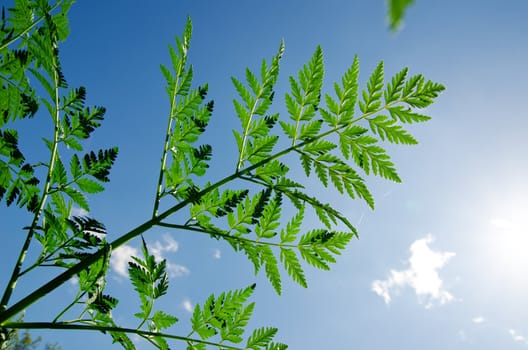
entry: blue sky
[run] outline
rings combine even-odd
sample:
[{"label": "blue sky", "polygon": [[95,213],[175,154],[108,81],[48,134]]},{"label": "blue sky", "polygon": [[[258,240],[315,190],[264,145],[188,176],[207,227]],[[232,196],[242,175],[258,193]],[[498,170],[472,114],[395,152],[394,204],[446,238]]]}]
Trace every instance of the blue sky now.
[{"label": "blue sky", "polygon": [[[215,100],[215,113],[205,136],[213,146],[212,179],[225,176],[234,169],[237,155],[231,129],[239,127],[231,102],[235,94],[229,77],[243,77],[245,66],[256,69],[263,58],[270,59],[284,38],[286,49],[277,86],[276,111],[285,111],[282,103],[289,75],[295,75],[320,43],[324,51],[326,92],[350,65],[355,54],[359,54],[363,82],[380,59],[385,61],[387,77],[407,66],[448,88],[427,112],[434,120],[411,130],[421,143],[414,147],[389,147],[404,183],[399,185],[375,179],[368,181],[377,201],[375,212],[362,203],[340,203],[344,212],[360,229],[360,240],[354,241],[329,273],[307,268],[309,288],[304,290],[285,279],[284,295],[278,298],[263,276],[254,277],[249,261],[222,243],[188,233],[156,229],[145,237],[172,266],[171,291],[161,304],[183,321],[176,333],[187,334],[187,307],[203,301],[210,293],[244,287],[256,281],[254,326],[273,325],[280,329],[277,339],[290,345],[290,349],[528,349],[528,302],[525,296],[528,291],[528,184],[527,180],[528,118],[524,102],[527,95],[528,5],[527,1],[444,1],[418,0],[408,11],[403,29],[395,34],[387,30],[385,1],[297,1],[181,1],[150,1],[78,1],[71,10],[71,35],[61,49],[64,72],[71,86],[86,85],[89,103],[107,107],[106,121],[89,142],[96,148],[118,145],[121,151],[107,191],[90,199],[92,215],[106,224],[112,239],[150,217],[168,107],[159,63],[169,63],[167,47],[182,30],[187,14],[195,23],[190,58],[195,70],[195,83],[210,83],[209,97]],[[137,303],[128,281],[121,276],[117,256],[109,277],[110,291],[124,295],[115,316],[126,324]],[[65,349],[107,348],[110,338],[95,334],[83,341],[65,333],[41,333],[46,339],[59,341]],[[2,235],[12,234],[0,250],[0,265],[6,277],[21,240],[10,232],[25,224],[10,219]],[[26,313],[27,320],[38,320],[74,290],[74,286],[66,286]],[[14,298],[19,297],[44,275],[22,282]],[[0,217],[22,219],[15,209],[0,207]],[[136,241],[128,243],[128,254],[140,246]],[[332,199],[336,194],[325,190],[325,196]],[[37,129],[28,125],[29,136]],[[148,349],[147,344],[139,343],[139,349]]]}]

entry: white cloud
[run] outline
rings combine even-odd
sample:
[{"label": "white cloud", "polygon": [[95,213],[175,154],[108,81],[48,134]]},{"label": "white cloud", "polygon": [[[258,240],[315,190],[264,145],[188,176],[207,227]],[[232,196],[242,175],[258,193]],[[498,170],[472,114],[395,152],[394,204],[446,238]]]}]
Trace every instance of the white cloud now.
[{"label": "white cloud", "polygon": [[113,250],[110,261],[110,265],[113,271],[119,275],[123,277],[128,277],[128,263],[131,259],[131,256],[138,256],[138,250],[132,246],[126,245],[117,248]]},{"label": "white cloud", "polygon": [[188,275],[190,274],[190,270],[185,266],[177,264],[172,263],[167,260],[167,271],[170,277],[179,277],[183,276]]},{"label": "white cloud", "polygon": [[145,339],[140,336],[137,334],[132,334],[131,337],[130,337],[133,343],[138,346],[145,342]]},{"label": "white cloud", "polygon": [[213,254],[213,258],[216,259],[221,259],[221,251],[218,249],[214,249]]},{"label": "white cloud", "polygon": [[149,252],[155,257],[157,261],[164,260],[164,253],[169,252],[177,252],[179,248],[178,242],[168,235],[164,235],[162,238],[163,242],[159,241],[155,241],[154,243],[149,244]]},{"label": "white cloud", "polygon": [[473,323],[477,324],[481,324],[485,322],[487,320],[484,317],[480,316],[476,317],[475,316],[472,320]]},{"label": "white cloud", "polygon": [[78,217],[88,216],[89,214],[89,212],[84,209],[76,207],[72,207],[70,211],[70,216],[80,216]]},{"label": "white cloud", "polygon": [[399,289],[406,286],[413,288],[420,301],[425,304],[426,308],[432,307],[434,303],[443,304],[449,303],[455,299],[453,295],[444,289],[443,282],[440,278],[438,272],[455,254],[451,252],[437,252],[433,251],[429,248],[429,244],[433,242],[433,237],[429,234],[427,237],[415,241],[411,244],[410,249],[411,255],[408,261],[409,268],[401,271],[391,270],[389,278],[385,280],[374,280],[371,286],[373,292],[382,297],[387,305],[392,301],[391,292],[398,292]]},{"label": "white cloud", "polygon": [[166,257],[166,253],[176,253],[179,249],[179,245],[177,241],[167,234],[162,236],[162,241],[156,241],[149,244],[149,251],[155,258],[158,262],[164,259],[168,260],[167,261],[167,271],[170,277],[179,277],[187,275],[190,273],[189,269],[185,266],[173,263]]},{"label": "white cloud", "polygon": [[[166,257],[166,253],[173,253],[178,251],[179,247],[178,242],[166,234],[161,241],[157,241],[148,244],[149,253],[153,255],[158,262],[166,258],[167,271],[170,277],[179,277],[187,275],[191,272],[186,266],[173,263]],[[113,250],[111,258],[111,267],[116,274],[123,277],[128,277],[128,262],[131,261],[131,256],[142,256],[138,249],[129,245],[125,245]]]},{"label": "white cloud", "polygon": [[508,331],[514,341],[521,342],[525,342],[526,340],[526,339],[523,335],[519,334],[516,330],[513,329],[509,329]]},{"label": "white cloud", "polygon": [[186,311],[190,313],[194,312],[193,311],[193,306],[190,300],[188,299],[184,299],[183,303],[182,301],[182,306],[184,309]]}]

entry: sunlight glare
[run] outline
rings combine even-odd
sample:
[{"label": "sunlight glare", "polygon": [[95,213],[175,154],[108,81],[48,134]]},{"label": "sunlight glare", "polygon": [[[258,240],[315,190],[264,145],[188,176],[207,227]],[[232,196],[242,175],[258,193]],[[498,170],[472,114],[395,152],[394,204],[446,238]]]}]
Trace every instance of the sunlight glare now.
[{"label": "sunlight glare", "polygon": [[495,259],[495,263],[499,264],[503,273],[509,277],[525,279],[525,275],[528,268],[528,204],[521,201],[510,201],[509,203],[498,208],[494,211],[495,216],[490,220],[493,236],[490,246],[488,248],[492,252]]}]

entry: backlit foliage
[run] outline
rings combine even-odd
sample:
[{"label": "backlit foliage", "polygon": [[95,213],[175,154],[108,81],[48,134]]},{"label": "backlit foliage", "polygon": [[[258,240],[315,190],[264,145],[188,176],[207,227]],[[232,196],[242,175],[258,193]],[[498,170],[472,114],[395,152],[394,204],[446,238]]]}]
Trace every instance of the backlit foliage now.
[{"label": "backlit foliage", "polygon": [[[18,0],[3,13],[0,32],[0,198],[7,206],[16,205],[29,211],[33,218],[26,226],[26,239],[2,298],[0,308],[1,344],[7,344],[9,335],[19,328],[81,329],[104,332],[126,349],[135,349],[132,335],[142,337],[158,349],[169,349],[169,342],[179,342],[189,349],[286,349],[287,345],[275,342],[276,328],[268,327],[246,330],[256,304],[249,301],[256,285],[211,296],[203,304],[195,306],[187,336],[175,316],[157,307],[155,302],[167,293],[169,282],[166,261],[156,259],[142,238],[142,257],[132,257],[128,270],[129,279],[140,300],[138,310],[130,314],[138,320],[135,328],[123,328],[113,318],[119,299],[106,293],[108,268],[112,251],[156,226],[183,230],[225,241],[236,251],[246,255],[256,274],[263,272],[277,293],[281,293],[285,275],[304,288],[308,286],[308,266],[328,270],[358,232],[345,215],[336,209],[338,203],[326,203],[320,200],[315,189],[305,185],[308,175],[352,200],[359,199],[373,209],[375,202],[366,182],[370,174],[401,183],[395,166],[386,150],[386,143],[412,145],[418,142],[406,129],[407,124],[426,122],[429,118],[420,111],[429,106],[444,88],[420,75],[410,75],[407,67],[386,80],[383,61],[370,74],[364,89],[359,86],[360,63],[356,55],[340,80],[327,90],[323,85],[325,70],[323,49],[319,46],[297,75],[289,77],[289,90],[283,98],[274,94],[286,45],[280,42],[277,52],[255,72],[247,68],[243,78],[232,77],[235,94],[233,106],[240,125],[233,133],[238,153],[224,159],[233,163],[232,173],[222,176],[208,170],[214,149],[202,137],[213,115],[213,102],[208,99],[208,84],[196,85],[192,66],[188,61],[192,32],[191,19],[187,20],[183,33],[169,48],[170,66],[161,66],[169,102],[167,129],[151,219],[120,235],[112,242],[107,241],[105,225],[88,215],[72,216],[74,206],[89,212],[88,197],[104,190],[118,153],[118,148],[85,150],[86,141],[104,120],[105,108],[98,106],[86,106],[86,88],[69,86],[61,68],[59,46],[69,33],[67,14],[73,0]],[[27,160],[19,142],[18,121],[42,113],[51,116],[52,128],[42,139],[50,157],[36,162]],[[65,302],[61,312],[40,323],[18,321],[24,310],[71,279],[75,279],[78,290],[73,298]],[[17,281],[46,267],[56,267],[57,275],[15,303],[10,300]],[[25,259],[31,241],[38,241],[40,252],[32,262]],[[284,103],[284,113],[276,106]]]}]

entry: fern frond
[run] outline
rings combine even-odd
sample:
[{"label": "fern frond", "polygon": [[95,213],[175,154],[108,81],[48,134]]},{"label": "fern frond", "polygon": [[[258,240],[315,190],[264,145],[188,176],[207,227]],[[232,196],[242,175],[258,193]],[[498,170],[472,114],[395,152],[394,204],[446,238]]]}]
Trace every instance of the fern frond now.
[{"label": "fern frond", "polygon": [[259,248],[262,260],[265,267],[266,276],[272,285],[278,295],[280,295],[282,286],[280,274],[278,267],[278,262],[269,246],[260,246]]},{"label": "fern frond", "polygon": [[405,108],[402,106],[396,106],[388,109],[390,113],[391,117],[403,123],[407,123],[409,124],[419,122],[424,122],[432,119],[428,116],[413,112],[410,108]]},{"label": "fern frond", "polygon": [[256,350],[264,349],[267,345],[271,343],[278,330],[277,328],[269,327],[264,327],[255,329],[251,335],[248,339],[246,344],[245,349],[249,349]]},{"label": "fern frond", "polygon": [[363,101],[359,101],[359,105],[361,112],[365,113],[370,113],[378,109],[381,105],[381,98],[383,95],[382,88],[383,90],[384,72],[384,64],[382,60],[376,67],[371,75],[367,84],[367,90],[363,90],[362,93]]},{"label": "fern frond", "polygon": [[109,178],[110,170],[114,163],[117,157],[118,151],[118,147],[108,149],[104,150],[100,150],[96,153],[92,151],[84,156],[82,161],[84,172],[92,176],[98,180],[102,182],[108,182],[111,180]]},{"label": "fern frond", "polygon": [[273,238],[277,233],[276,229],[280,226],[279,220],[281,216],[282,197],[279,193],[266,204],[262,212],[258,225],[256,225],[255,230],[257,237],[262,238]]},{"label": "fern frond", "polygon": [[386,140],[392,143],[401,144],[413,145],[418,143],[416,139],[405,130],[401,125],[397,124],[397,121],[381,114],[373,118],[368,118],[369,125],[373,133],[378,135],[382,140]]},{"label": "fern frond", "polygon": [[342,77],[342,84],[340,87],[336,82],[334,85],[334,89],[339,101],[335,101],[330,95],[326,94],[325,99],[328,110],[324,109],[321,109],[321,114],[324,120],[332,127],[347,125],[351,122],[354,116],[355,108],[358,96],[358,91],[359,85],[358,81],[359,77],[359,59],[356,54],[352,64]]},{"label": "fern frond", "polygon": [[[236,344],[242,342],[246,327],[252,315],[254,307],[254,303],[247,303],[255,288],[254,284],[244,289],[226,292],[222,293],[217,297],[213,294],[208,297],[202,308],[198,303],[195,307],[191,321],[192,330],[191,335],[194,333],[198,334],[202,340],[210,339],[215,336],[219,336],[220,343],[230,342]],[[259,328],[252,332],[247,340],[245,349],[262,349],[266,346],[270,345],[276,333],[276,329],[272,328]],[[188,349],[204,349],[205,345],[188,340]]]},{"label": "fern frond", "polygon": [[285,269],[290,277],[297,283],[307,289],[307,282],[301,265],[294,251],[288,248],[280,248],[280,259],[283,264]]},{"label": "fern frond", "polygon": [[[293,124],[282,121],[280,123],[287,136],[292,139],[292,145],[294,145],[299,137],[300,128],[303,122],[309,122],[315,116],[319,106],[324,73],[323,52],[319,45],[309,62],[299,71],[298,80],[290,77],[290,81],[291,93],[286,94],[285,100],[287,109]],[[305,133],[311,129],[317,128],[316,123],[309,127],[304,129]]]},{"label": "fern frond", "polygon": [[309,264],[317,268],[325,270],[329,269],[329,263],[335,263],[335,259],[334,255],[340,255],[342,250],[346,247],[350,240],[354,237],[353,233],[332,232],[322,229],[316,229],[310,231],[303,235],[299,241],[299,248],[302,258]]},{"label": "fern frond", "polygon": [[278,116],[271,117],[267,117],[266,114],[272,104],[274,96],[274,87],[278,77],[279,71],[279,64],[284,51],[284,44],[281,43],[277,55],[273,57],[269,66],[264,59],[261,65],[260,81],[252,71],[246,68],[246,80],[248,87],[234,77],[231,79],[239,96],[244,103],[241,103],[237,100],[233,100],[234,107],[241,124],[242,132],[234,131],[239,153],[236,169],[240,169],[247,160],[254,164],[269,156],[277,140],[277,137],[268,135]]},{"label": "fern frond", "polygon": [[401,95],[408,72],[408,68],[406,66],[392,78],[390,83],[388,84],[386,89],[384,93],[385,104],[387,105],[400,99]]}]

